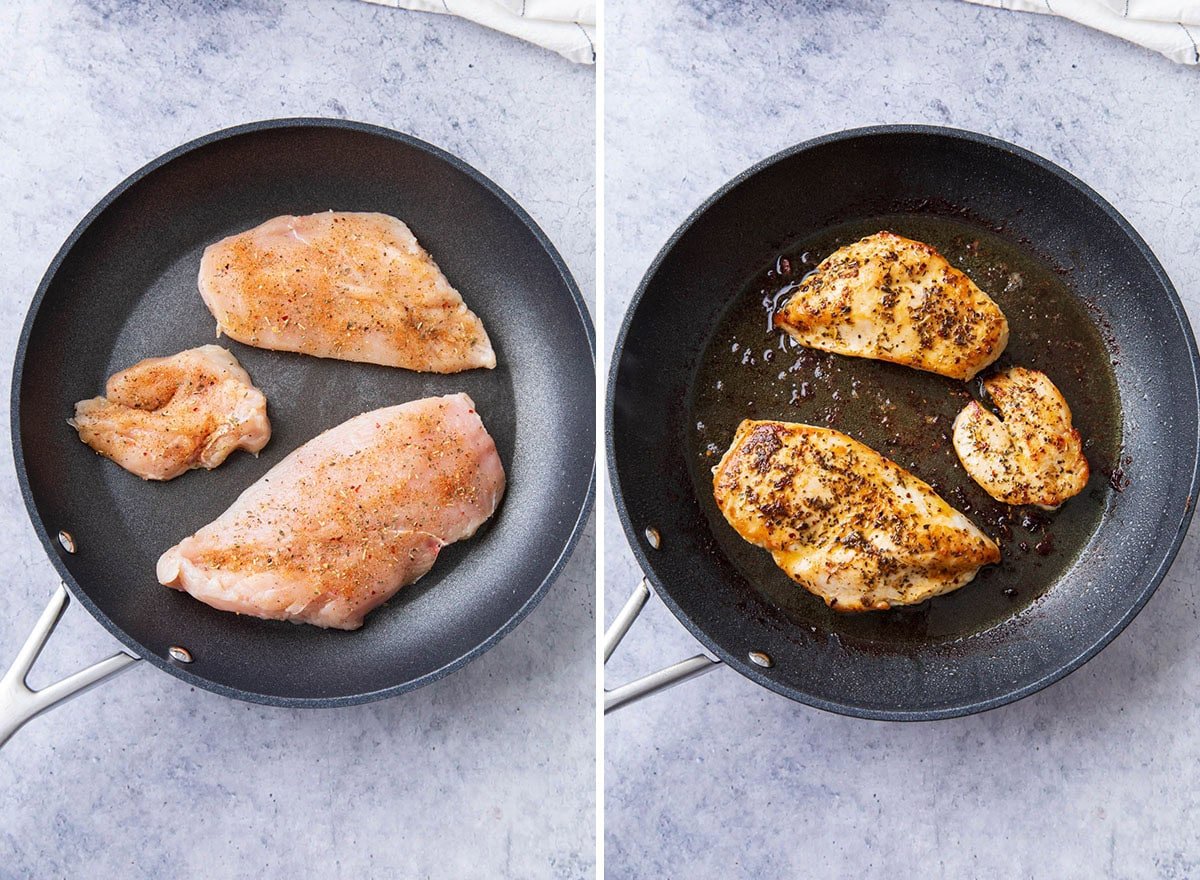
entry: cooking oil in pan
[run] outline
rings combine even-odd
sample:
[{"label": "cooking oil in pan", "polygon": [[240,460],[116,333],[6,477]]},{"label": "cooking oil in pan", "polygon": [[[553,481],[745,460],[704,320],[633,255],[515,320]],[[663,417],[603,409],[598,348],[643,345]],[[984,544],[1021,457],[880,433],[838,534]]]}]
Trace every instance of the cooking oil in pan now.
[{"label": "cooking oil in pan", "polygon": [[[881,216],[832,228],[789,248],[750,281],[724,314],[705,348],[693,383],[688,430],[690,459],[697,494],[721,549],[771,605],[795,623],[855,641],[920,642],[948,640],[979,632],[1021,611],[1049,589],[1071,565],[1100,523],[1110,493],[1120,486],[1121,414],[1110,349],[1085,299],[1089,291],[1074,291],[1054,269],[1001,235],[962,220],[922,215]],[[1005,505],[990,498],[961,468],[950,441],[954,418],[967,402],[982,395],[978,380],[966,383],[897,365],[804,349],[771,325],[771,319],[799,280],[833,250],[883,229],[931,244],[994,299],[1009,319],[1011,340],[999,361],[984,374],[1018,364],[1045,372],[1067,398],[1093,474],[1085,490],[1055,512]],[[853,615],[836,614],[777,569],[768,553],[743,541],[723,519],[712,497],[712,471],[744,418],[784,420],[831,427],[862,441],[920,477],[1001,545],[1001,563],[983,568],[973,582],[957,591],[910,608]]]}]

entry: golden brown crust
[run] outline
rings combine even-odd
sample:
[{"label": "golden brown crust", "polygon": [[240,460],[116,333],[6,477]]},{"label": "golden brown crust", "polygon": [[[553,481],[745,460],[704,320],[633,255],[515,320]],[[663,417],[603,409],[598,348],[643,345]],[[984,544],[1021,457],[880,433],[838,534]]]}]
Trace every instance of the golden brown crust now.
[{"label": "golden brown crust", "polygon": [[1008,323],[1000,308],[963,273],[954,267],[931,246],[883,231],[833,252],[801,283],[775,318],[775,324],[806,346],[853,356],[883,360],[965,380],[996,360],[1008,343]]},{"label": "golden brown crust", "polygon": [[953,443],[964,470],[995,499],[1011,505],[1033,505],[1053,510],[1085,488],[1091,472],[1082,450],[1081,434],[1073,426],[1069,405],[1046,374],[1017,366],[985,379],[983,385],[1000,416],[971,401],[954,422]]},{"label": "golden brown crust", "polygon": [[776,562],[790,577],[840,611],[880,610],[918,602],[963,586],[972,579],[981,566],[999,561],[999,547],[922,481],[862,443],[831,429],[785,422],[745,420],[741,424],[730,447],[714,472],[714,498],[728,522],[744,539],[771,552]]}]

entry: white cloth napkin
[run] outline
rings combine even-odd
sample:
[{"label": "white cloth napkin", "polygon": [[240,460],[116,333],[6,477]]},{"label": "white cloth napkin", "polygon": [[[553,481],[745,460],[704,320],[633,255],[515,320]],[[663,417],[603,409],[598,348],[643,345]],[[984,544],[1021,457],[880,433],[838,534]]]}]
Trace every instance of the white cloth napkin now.
[{"label": "white cloth napkin", "polygon": [[594,64],[596,59],[595,40],[595,0],[366,0],[380,5],[426,12],[455,15],[552,50],[577,63]]},{"label": "white cloth napkin", "polygon": [[1063,0],[967,0],[980,5],[1061,16],[1157,51],[1174,62],[1191,65],[1200,64],[1200,2],[1180,0]]}]

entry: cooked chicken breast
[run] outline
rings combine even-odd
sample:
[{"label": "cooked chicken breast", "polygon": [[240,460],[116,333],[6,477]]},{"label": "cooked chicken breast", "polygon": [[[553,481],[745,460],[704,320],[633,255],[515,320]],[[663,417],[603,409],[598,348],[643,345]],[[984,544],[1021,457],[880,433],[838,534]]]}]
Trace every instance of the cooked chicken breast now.
[{"label": "cooked chicken breast", "polygon": [[493,514],[505,489],[505,474],[494,444],[467,394],[425,399],[364,413],[318,436],[290,454],[242,494],[224,514],[164,553],[156,566],[159,581],[224,611],[348,630],[360,627],[366,614],[429,571],[443,546],[469,537]]},{"label": "cooked chicken breast", "polygon": [[880,232],[831,253],[798,287],[773,320],[802,345],[847,355],[888,361],[966,381],[997,359],[1007,345],[1009,329],[1006,318],[997,305],[964,274],[948,263],[933,247],[887,232]]},{"label": "cooked chicken breast", "polygon": [[77,402],[71,425],[77,430],[82,441],[127,470],[147,480],[169,480],[192,468],[217,468],[235,448],[258,454],[268,441],[272,432],[266,411],[266,399],[231,353],[216,345],[206,345],[166,357],[146,359],[108,379],[105,396]]},{"label": "cooked chicken breast", "polygon": [[1072,427],[1071,409],[1059,391],[1044,373],[1019,367],[1014,367],[984,380],[983,385],[999,416],[973,401],[958,414],[953,427],[953,444],[963,466],[970,476],[995,499],[1012,505],[1033,505],[1052,510],[1083,490],[1089,479],[1089,466],[1083,454],[1080,433]]},{"label": "cooked chicken breast", "polygon": [[999,547],[969,520],[942,500],[927,484],[867,446],[835,430],[795,423],[743,420],[730,447],[714,471],[714,496],[727,521],[744,539],[771,552],[776,564],[794,580],[838,611],[869,611],[913,604],[958,589],[973,579],[981,566],[1000,561]]},{"label": "cooked chicken breast", "polygon": [[328,212],[305,216],[281,216],[209,246],[203,254],[198,281],[200,292],[221,332],[247,345],[437,373],[449,373],[496,365],[495,354],[483,325],[402,221],[384,214]]}]

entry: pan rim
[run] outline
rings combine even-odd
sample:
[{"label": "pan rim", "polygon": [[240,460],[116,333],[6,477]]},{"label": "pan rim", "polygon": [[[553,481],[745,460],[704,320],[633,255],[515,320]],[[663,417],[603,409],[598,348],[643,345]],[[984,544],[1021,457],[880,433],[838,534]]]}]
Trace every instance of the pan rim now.
[{"label": "pan rim", "polygon": [[[1126,613],[1093,642],[1066,663],[1041,678],[998,695],[953,706],[928,709],[879,709],[815,697],[777,682],[739,655],[734,655],[718,646],[671,596],[640,543],[625,500],[616,461],[614,426],[617,377],[632,319],[652,280],[677,243],[715,203],[753,176],[778,163],[815,148],[858,139],[900,135],[928,135],[986,147],[1015,156],[1060,179],[1102,211],[1133,244],[1159,281],[1188,344],[1195,409],[1200,413],[1200,358],[1196,338],[1181,300],[1164,268],[1139,233],[1105,198],[1073,174],[1032,151],[995,137],[964,129],[921,124],[888,124],[853,128],[824,134],[785,148],[749,166],[719,188],[688,215],[660,249],[643,276],[628,305],[610,357],[605,404],[605,445],[612,496],[629,546],[641,570],[667,608],[703,646],[744,677],[795,702],[835,714],[878,721],[933,721],[967,716],[994,709],[1022,699],[1048,687],[1083,666],[1107,646],[1130,624],[1155,592],[1174,563],[1193,516],[1194,505],[1185,506],[1172,541]],[[1195,498],[1200,487],[1200,418],[1192,444],[1192,470],[1189,483],[1189,496]]]},{"label": "pan rim", "polygon": [[14,356],[12,382],[10,388],[10,430],[16,476],[29,519],[46,554],[73,598],[81,604],[108,632],[141,659],[189,685],[248,703],[293,708],[331,708],[372,702],[415,690],[454,672],[481,656],[512,631],[539,604],[570,558],[591,513],[596,493],[596,455],[592,449],[590,478],[564,546],[533,592],[494,633],[454,660],[413,680],[372,691],[328,697],[287,697],[241,690],[204,678],[150,651],[116,624],[89,597],[66,566],[37,509],[30,485],[21,442],[20,391],[30,335],[44,298],[67,255],[97,219],[130,188],[179,157],[215,143],[254,133],[290,129],[340,129],[389,139],[425,153],[451,166],[496,197],[528,230],[550,258],[578,312],[595,373],[595,328],[577,283],[558,250],[534,220],[504,189],[465,161],[443,149],[407,134],[379,125],[341,118],[300,116],[264,119],[222,128],[186,142],[154,158],[117,184],[80,220],[50,262],[28,307]]}]

